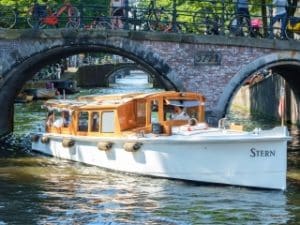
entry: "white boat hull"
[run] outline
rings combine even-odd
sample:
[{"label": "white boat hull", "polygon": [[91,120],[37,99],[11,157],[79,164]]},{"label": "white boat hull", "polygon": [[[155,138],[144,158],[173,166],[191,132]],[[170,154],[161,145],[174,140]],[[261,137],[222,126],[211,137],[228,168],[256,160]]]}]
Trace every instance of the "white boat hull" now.
[{"label": "white boat hull", "polygon": [[[226,135],[219,130],[210,130],[189,136],[182,135],[160,136],[149,135],[146,137],[115,138],[83,137],[75,137],[51,134],[47,134],[50,142],[42,144],[40,136],[39,140],[32,143],[32,148],[37,151],[45,154],[65,159],[72,160],[109,169],[119,171],[152,176],[196,181],[252,187],[277,189],[286,190],[287,150],[287,142],[289,138],[285,129],[280,127],[270,131],[257,134],[227,132]],[[124,143],[141,143],[140,147],[137,151],[129,152],[124,150]],[[112,148],[107,151],[99,150],[97,146],[99,142],[105,142],[105,141],[113,143]],[[63,147],[62,142],[63,138],[72,138],[75,144],[71,147]]]}]

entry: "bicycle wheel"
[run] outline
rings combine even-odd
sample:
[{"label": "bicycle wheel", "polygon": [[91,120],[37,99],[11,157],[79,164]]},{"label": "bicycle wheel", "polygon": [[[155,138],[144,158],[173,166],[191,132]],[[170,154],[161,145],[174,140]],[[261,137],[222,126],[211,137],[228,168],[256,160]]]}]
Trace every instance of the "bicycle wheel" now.
[{"label": "bicycle wheel", "polygon": [[285,34],[287,38],[288,39],[294,39],[294,32],[288,28],[288,25],[285,30]]},{"label": "bicycle wheel", "polygon": [[45,28],[46,26],[47,25],[42,22],[42,18],[39,18],[35,16],[28,16],[27,19],[27,24],[32,28]]},{"label": "bicycle wheel", "polygon": [[300,19],[295,17],[292,17],[288,19],[288,21],[287,25],[285,29],[285,35],[287,39],[290,39],[299,40],[300,30]]},{"label": "bicycle wheel", "polygon": [[17,16],[15,12],[14,11],[2,6],[1,5],[0,12],[0,28],[3,29],[9,29],[13,28],[16,23],[16,18]]},{"label": "bicycle wheel", "polygon": [[236,36],[241,36],[248,37],[253,36],[253,33],[251,28],[249,19],[243,16],[239,15],[236,15],[231,21],[229,25],[229,29],[230,33]]},{"label": "bicycle wheel", "polygon": [[105,30],[112,29],[112,25],[109,20],[109,18],[105,17],[100,17],[96,19],[96,22],[94,27],[93,28],[100,30]]},{"label": "bicycle wheel", "polygon": [[78,28],[80,25],[80,14],[79,10],[75,7],[74,6],[70,6],[68,9],[67,16],[67,21],[65,27],[70,28]]},{"label": "bicycle wheel", "polygon": [[29,27],[34,28],[45,28],[47,24],[43,23],[43,16],[40,16],[32,13],[32,10],[30,10],[27,15],[26,21],[27,19],[27,25],[28,23]]},{"label": "bicycle wheel", "polygon": [[160,27],[159,29],[160,17],[161,17],[160,12],[156,13],[154,10],[148,17],[147,22],[149,30],[154,31],[161,29]]},{"label": "bicycle wheel", "polygon": [[168,25],[164,31],[165,32],[183,33],[186,33],[187,31],[187,29],[184,23],[182,23],[176,22],[174,28],[173,25],[171,23]]},{"label": "bicycle wheel", "polygon": [[193,16],[193,22],[195,29],[196,30],[201,34],[212,34],[211,30],[215,30],[217,24],[217,28],[218,26],[218,21],[216,16],[214,13],[213,8],[209,7],[206,7],[196,12]]}]

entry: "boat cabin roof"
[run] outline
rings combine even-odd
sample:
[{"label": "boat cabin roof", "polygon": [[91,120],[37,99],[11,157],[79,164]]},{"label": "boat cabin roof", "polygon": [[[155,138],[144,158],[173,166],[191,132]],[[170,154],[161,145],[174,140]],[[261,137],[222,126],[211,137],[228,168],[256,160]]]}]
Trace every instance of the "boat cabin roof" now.
[{"label": "boat cabin roof", "polygon": [[[196,100],[200,98],[204,101],[204,97],[200,94],[190,92],[186,92],[164,91],[163,92],[141,93],[125,93],[121,94],[101,95],[95,95],[81,96],[76,99],[72,100],[65,100],[60,99],[50,100],[46,101],[44,105],[49,110],[73,110],[103,109],[108,108],[113,109],[125,104],[134,100],[144,100],[151,99],[164,98],[167,105],[174,105],[186,107],[190,107],[199,103],[192,100]],[[191,101],[184,101],[186,102],[178,101],[184,99]]]}]

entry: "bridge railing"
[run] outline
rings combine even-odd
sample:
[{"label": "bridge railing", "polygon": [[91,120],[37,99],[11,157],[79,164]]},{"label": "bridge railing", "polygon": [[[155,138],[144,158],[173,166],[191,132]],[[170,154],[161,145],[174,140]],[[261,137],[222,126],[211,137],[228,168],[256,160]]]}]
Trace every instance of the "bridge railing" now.
[{"label": "bridge railing", "polygon": [[[273,32],[275,37],[280,38],[280,24],[271,27],[272,22],[272,5],[249,4],[249,9],[250,13],[249,17],[238,13],[235,3],[231,0],[211,0],[201,1],[191,0],[187,1],[183,4],[179,5],[176,0],[170,0],[167,4],[159,1],[147,0],[149,1],[142,1],[137,4],[129,4],[120,9],[112,8],[107,4],[92,5],[84,3],[77,5],[65,5],[61,6],[55,5],[47,6],[43,6],[36,8],[29,6],[21,8],[17,6],[5,7],[0,7],[0,28],[5,29],[34,28],[34,29],[47,28],[60,28],[65,27],[69,28],[96,29],[104,30],[111,29],[141,30],[141,31],[164,32],[192,33],[202,35],[220,35],[239,36],[259,38],[268,38]],[[300,29],[300,20],[296,18],[300,10],[295,6],[288,6],[288,12],[289,16],[286,28],[281,36],[295,39],[299,39]]]}]

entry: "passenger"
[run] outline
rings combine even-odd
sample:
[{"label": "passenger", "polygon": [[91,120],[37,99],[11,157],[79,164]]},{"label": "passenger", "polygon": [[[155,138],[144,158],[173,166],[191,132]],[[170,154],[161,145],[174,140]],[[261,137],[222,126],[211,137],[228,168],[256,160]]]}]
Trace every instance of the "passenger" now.
[{"label": "passenger", "polygon": [[51,127],[53,125],[54,121],[54,112],[52,111],[51,110],[48,114],[46,123],[47,127]]},{"label": "passenger", "polygon": [[68,111],[62,111],[61,116],[62,117],[57,118],[53,124],[54,127],[59,128],[64,127],[68,127],[70,122],[70,118],[69,113]]},{"label": "passenger", "polygon": [[57,128],[61,128],[63,125],[63,119],[62,118],[58,118],[58,120],[57,118],[53,124],[53,126]]},{"label": "passenger", "polygon": [[189,115],[186,113],[184,107],[180,106],[174,106],[173,111],[173,113],[171,115],[171,119],[174,120],[186,120],[190,119]]},{"label": "passenger", "polygon": [[62,111],[62,122],[64,127],[68,127],[70,122],[70,116],[68,111]]},{"label": "passenger", "polygon": [[273,0],[272,4],[274,9],[272,15],[273,17],[271,18],[270,27],[270,33],[269,37],[272,38],[274,38],[273,27],[276,22],[279,21],[281,22],[281,27],[280,38],[282,39],[286,39],[285,29],[287,25],[287,12],[286,8],[288,7],[288,3],[287,0]]},{"label": "passenger", "polygon": [[98,132],[99,130],[99,115],[96,111],[94,114],[93,112],[92,119],[92,131],[94,132]]}]

